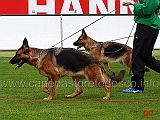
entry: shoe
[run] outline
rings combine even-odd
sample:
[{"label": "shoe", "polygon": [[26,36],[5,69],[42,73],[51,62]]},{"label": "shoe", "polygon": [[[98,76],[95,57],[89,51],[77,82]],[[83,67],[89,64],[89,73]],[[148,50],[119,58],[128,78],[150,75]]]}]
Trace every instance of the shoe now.
[{"label": "shoe", "polygon": [[144,91],[142,90],[135,90],[134,88],[130,88],[126,90],[123,90],[123,93],[142,93]]}]

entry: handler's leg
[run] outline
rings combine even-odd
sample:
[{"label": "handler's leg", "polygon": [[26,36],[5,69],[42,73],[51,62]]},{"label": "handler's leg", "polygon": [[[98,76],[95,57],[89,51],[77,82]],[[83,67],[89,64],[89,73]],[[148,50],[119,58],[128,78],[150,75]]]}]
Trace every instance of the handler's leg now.
[{"label": "handler's leg", "polygon": [[125,92],[143,92],[144,88],[144,67],[146,64],[146,63],[148,64],[147,66],[149,67],[149,62],[147,60],[152,57],[152,51],[158,34],[157,32],[158,30],[152,28],[141,24],[137,24],[137,28],[135,34],[133,45],[132,63],[132,70],[134,75],[131,79],[132,83],[132,88],[127,90],[122,91]]},{"label": "handler's leg", "polygon": [[153,57],[152,56],[152,52],[151,52],[154,48],[154,45],[158,36],[159,30],[153,30],[154,32],[153,38],[150,44],[151,47],[147,49],[151,49],[147,52],[149,52],[151,53],[147,53],[149,54],[145,62],[147,67],[148,67],[157,72],[160,73],[160,60],[158,60]]}]

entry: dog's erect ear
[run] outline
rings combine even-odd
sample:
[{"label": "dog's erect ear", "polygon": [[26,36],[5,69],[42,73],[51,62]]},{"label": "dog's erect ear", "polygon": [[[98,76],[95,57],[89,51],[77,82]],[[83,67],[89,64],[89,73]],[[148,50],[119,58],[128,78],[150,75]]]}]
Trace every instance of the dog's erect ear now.
[{"label": "dog's erect ear", "polygon": [[26,52],[27,49],[28,51],[29,47],[28,43],[27,38],[24,38],[22,46],[23,50]]},{"label": "dog's erect ear", "polygon": [[87,35],[84,28],[82,30],[82,35]]},{"label": "dog's erect ear", "polygon": [[27,45],[28,47],[28,43],[27,38],[24,38],[23,43],[23,45]]}]

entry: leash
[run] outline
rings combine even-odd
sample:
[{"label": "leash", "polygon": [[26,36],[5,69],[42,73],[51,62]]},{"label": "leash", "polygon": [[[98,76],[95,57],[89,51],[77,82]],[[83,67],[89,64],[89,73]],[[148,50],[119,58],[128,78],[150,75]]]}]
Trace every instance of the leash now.
[{"label": "leash", "polygon": [[111,53],[109,54],[114,53],[115,53],[121,50],[126,46],[124,45],[127,45],[128,42],[130,37],[134,37],[130,35],[132,34],[132,33],[136,23],[134,22],[133,26],[128,37],[126,37],[118,39],[112,40],[113,41],[114,41],[127,38],[127,39],[126,43],[119,49],[115,51],[111,52],[103,52],[106,53]]},{"label": "leash", "polygon": [[115,39],[110,40],[112,43],[112,41],[116,41],[127,38],[131,37],[135,37],[133,36],[128,36],[130,37],[126,37]]},{"label": "leash", "polygon": [[[113,12],[117,11],[115,10],[110,11],[108,14],[107,14],[94,21],[83,28],[74,33],[67,37],[61,41],[53,45],[51,48],[54,47],[64,41],[68,39],[81,31],[82,31],[82,29],[84,29],[99,21],[105,17]],[[120,9],[122,6],[124,5],[120,6]]]},{"label": "leash", "polygon": [[[127,38],[133,37],[135,37],[130,35],[129,37],[118,38],[116,39],[109,40],[109,42],[113,42],[116,41]],[[99,44],[100,45],[90,48],[93,49],[101,45],[102,47],[104,42],[98,42]],[[106,52],[105,51],[105,53],[106,53]]]}]

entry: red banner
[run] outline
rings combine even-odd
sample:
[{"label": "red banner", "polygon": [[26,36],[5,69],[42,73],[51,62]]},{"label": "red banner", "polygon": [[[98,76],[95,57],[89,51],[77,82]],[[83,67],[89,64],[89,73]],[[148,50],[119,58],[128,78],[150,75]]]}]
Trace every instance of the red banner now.
[{"label": "red banner", "polygon": [[[0,15],[29,15],[46,14],[51,15],[70,14],[107,14],[112,11],[114,11],[110,14],[132,14],[133,6],[128,6],[130,7],[123,6],[122,8],[122,2],[125,0],[0,0]],[[133,0],[136,2],[139,0]]]}]

